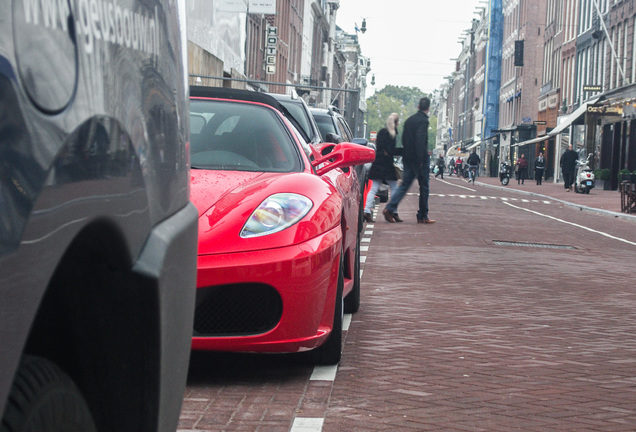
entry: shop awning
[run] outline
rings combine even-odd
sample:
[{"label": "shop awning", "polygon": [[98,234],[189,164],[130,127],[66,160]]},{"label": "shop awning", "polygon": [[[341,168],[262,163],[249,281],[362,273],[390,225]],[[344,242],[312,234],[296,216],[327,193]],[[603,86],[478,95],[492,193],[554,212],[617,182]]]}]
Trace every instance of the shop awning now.
[{"label": "shop awning", "polygon": [[523,146],[536,143],[541,142],[550,138],[552,136],[548,135],[544,135],[544,136],[539,137],[528,140],[512,145],[512,147],[516,147]]},{"label": "shop awning", "polygon": [[554,128],[548,135],[553,136],[558,134],[568,127],[586,113],[588,106],[596,103],[600,99],[597,97],[581,104],[576,110],[566,117],[566,119]]},{"label": "shop awning", "polygon": [[481,139],[480,141],[478,141],[474,143],[468,147],[467,146],[467,150],[471,150],[476,147],[480,145],[482,143]]},{"label": "shop awning", "polygon": [[569,115],[558,125],[547,134],[543,136],[535,138],[512,145],[516,147],[537,143],[548,139],[562,132],[570,126],[586,113],[588,106],[594,104],[598,101],[600,97],[596,97],[582,104],[573,112]]}]

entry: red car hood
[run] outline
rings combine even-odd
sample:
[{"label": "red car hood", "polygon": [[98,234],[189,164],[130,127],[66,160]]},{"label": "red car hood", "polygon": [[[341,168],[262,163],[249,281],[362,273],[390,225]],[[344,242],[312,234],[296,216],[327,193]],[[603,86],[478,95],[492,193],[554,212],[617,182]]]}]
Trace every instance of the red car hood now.
[{"label": "red car hood", "polygon": [[265,174],[261,172],[247,172],[191,169],[191,200],[197,208],[200,217],[223,197],[228,193],[240,188],[241,185],[252,183],[257,178]]},{"label": "red car hood", "polygon": [[[199,215],[199,255],[254,251],[294,245],[315,237],[337,226],[341,219],[343,199],[331,184],[312,174],[302,173],[274,173],[203,170],[192,169],[191,174],[191,200],[197,207]],[[274,234],[252,238],[240,238],[239,234],[248,218],[262,201],[271,194],[293,192],[309,197],[314,205],[305,218],[289,228]]]}]

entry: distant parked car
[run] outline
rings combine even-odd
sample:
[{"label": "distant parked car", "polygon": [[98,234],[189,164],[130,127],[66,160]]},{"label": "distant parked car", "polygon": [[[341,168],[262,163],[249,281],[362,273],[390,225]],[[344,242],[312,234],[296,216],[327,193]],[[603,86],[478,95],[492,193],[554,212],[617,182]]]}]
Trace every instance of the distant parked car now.
[{"label": "distant parked car", "polygon": [[[310,110],[316,122],[324,140],[328,142],[353,142],[357,144],[370,147],[375,150],[375,145],[364,138],[354,138],[352,131],[345,119],[335,108],[331,107],[327,109],[311,108]],[[371,166],[372,161],[365,165],[356,167],[361,191],[361,198],[360,203],[363,204],[364,200],[364,192],[368,179],[368,172]],[[362,229],[363,223],[361,218],[360,225],[360,229]]]},{"label": "distant parked car", "polygon": [[374,150],[349,143],[306,144],[294,130],[293,117],[283,117],[284,107],[271,96],[261,93],[219,88],[191,87],[190,107],[193,127],[191,137],[191,197],[199,211],[199,249],[196,305],[192,348],[196,350],[251,352],[298,352],[311,350],[310,356],[316,364],[335,364],[340,360],[341,350],[343,309],[356,311],[360,302],[360,232],[346,228],[359,220],[359,185],[355,171],[348,168],[374,160]]}]

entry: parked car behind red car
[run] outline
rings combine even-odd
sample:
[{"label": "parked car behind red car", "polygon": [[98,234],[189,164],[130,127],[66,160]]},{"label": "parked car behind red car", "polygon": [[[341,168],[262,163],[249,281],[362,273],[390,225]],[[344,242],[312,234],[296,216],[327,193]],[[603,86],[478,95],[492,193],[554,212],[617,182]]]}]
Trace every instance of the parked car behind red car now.
[{"label": "parked car behind red car", "polygon": [[308,145],[295,130],[293,117],[283,115],[285,108],[272,97],[261,93],[219,88],[191,87],[191,177],[192,199],[199,211],[199,241],[196,309],[192,347],[196,350],[255,352],[297,352],[313,350],[311,357],[316,363],[333,364],[340,360],[344,302],[356,296],[359,304],[359,183],[353,166],[374,160],[374,150],[352,143]]}]

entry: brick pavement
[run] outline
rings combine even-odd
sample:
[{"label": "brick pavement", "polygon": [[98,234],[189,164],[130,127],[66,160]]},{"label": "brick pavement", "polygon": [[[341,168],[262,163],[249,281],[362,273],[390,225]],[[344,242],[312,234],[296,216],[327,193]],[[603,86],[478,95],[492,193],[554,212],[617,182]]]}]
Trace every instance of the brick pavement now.
[{"label": "brick pavement", "polygon": [[[431,217],[439,220],[435,225],[415,225],[413,218],[417,204],[416,196],[408,194],[400,207],[403,224],[389,224],[381,220],[366,226],[362,302],[360,311],[353,315],[335,381],[310,379],[311,369],[288,356],[195,355],[178,430],[183,431],[320,431],[324,432],[359,431],[636,431],[636,293],[633,276],[634,248],[572,227],[547,223],[537,228],[537,217],[514,212],[501,203],[504,198],[529,196],[524,205],[603,230],[610,224],[612,234],[636,240],[633,215],[619,215],[620,203],[617,191],[592,191],[590,196],[564,192],[561,185],[549,184],[502,187],[496,179],[481,178],[467,197],[455,195],[465,183],[453,177],[447,183],[431,180]],[[574,250],[495,247],[491,241],[498,238],[574,245]]]},{"label": "brick pavement", "polygon": [[[408,195],[400,209],[403,224],[389,224],[380,219],[367,228],[373,231],[363,277],[362,308],[353,318],[324,422],[322,432],[370,431],[635,431],[636,425],[636,293],[633,273],[636,249],[568,225],[548,223],[539,228],[536,215],[506,211],[498,200],[488,201],[486,218],[480,194],[514,196],[516,185],[503,190],[476,184],[476,198],[457,199],[451,186],[431,181],[431,217],[439,221],[434,225],[416,225],[412,219],[417,203],[415,195]],[[565,207],[541,202],[525,204],[565,219],[590,224],[599,229],[611,222],[634,243],[633,219],[618,219],[608,211],[586,216]],[[495,247],[492,238],[533,236],[540,243],[574,245],[572,250]],[[600,191],[604,194],[579,196],[600,207],[602,199],[613,200],[618,192]],[[533,186],[558,196],[557,186]],[[454,216],[458,210],[464,211],[464,225]],[[567,199],[575,200],[578,194],[567,193]]]}]

